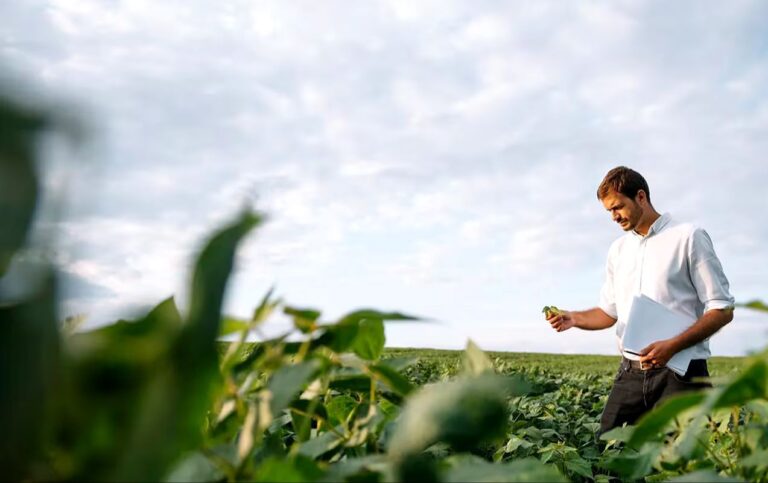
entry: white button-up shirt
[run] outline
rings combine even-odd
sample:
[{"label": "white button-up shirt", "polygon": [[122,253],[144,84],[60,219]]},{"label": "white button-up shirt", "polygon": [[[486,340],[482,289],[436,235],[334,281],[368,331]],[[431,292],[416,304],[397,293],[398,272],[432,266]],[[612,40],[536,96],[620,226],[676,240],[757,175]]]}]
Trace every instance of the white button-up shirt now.
[{"label": "white button-up shirt", "polygon": [[[666,213],[654,222],[645,237],[632,230],[612,243],[607,259],[605,281],[600,294],[600,308],[607,314],[617,319],[616,330],[620,352],[623,348],[621,341],[633,296],[643,294],[673,310],[696,320],[709,310],[733,307],[735,300],[729,292],[729,284],[709,236],[706,231],[690,223],[676,222]],[[708,339],[693,346],[693,359],[707,359],[710,355]]]}]

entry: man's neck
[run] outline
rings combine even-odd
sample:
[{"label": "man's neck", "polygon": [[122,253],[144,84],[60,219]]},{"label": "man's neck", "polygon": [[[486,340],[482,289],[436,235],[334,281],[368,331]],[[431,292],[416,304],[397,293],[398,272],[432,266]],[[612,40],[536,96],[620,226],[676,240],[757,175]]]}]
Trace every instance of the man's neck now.
[{"label": "man's neck", "polygon": [[638,225],[635,229],[637,233],[643,236],[647,236],[650,228],[661,215],[652,208],[651,208],[647,215],[643,217]]}]

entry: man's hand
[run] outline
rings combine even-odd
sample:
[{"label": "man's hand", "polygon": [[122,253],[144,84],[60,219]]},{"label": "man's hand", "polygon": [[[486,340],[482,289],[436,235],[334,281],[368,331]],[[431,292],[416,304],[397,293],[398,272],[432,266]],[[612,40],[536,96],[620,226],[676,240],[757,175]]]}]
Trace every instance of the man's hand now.
[{"label": "man's hand", "polygon": [[671,358],[680,350],[678,344],[672,339],[667,339],[654,342],[643,349],[640,353],[641,355],[640,360],[641,364],[649,364],[653,367],[664,367]]},{"label": "man's hand", "polygon": [[575,322],[572,315],[569,311],[560,310],[559,312],[555,313],[551,313],[547,320],[550,324],[557,332],[561,332],[565,330],[569,329],[575,326]]}]

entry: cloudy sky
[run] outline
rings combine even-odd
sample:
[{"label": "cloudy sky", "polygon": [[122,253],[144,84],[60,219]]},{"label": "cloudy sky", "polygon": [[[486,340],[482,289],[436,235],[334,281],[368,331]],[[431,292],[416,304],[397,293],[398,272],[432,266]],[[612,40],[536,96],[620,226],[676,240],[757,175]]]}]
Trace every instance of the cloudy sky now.
[{"label": "cloudy sky", "polygon": [[[207,232],[250,203],[271,217],[244,245],[226,303],[229,313],[246,316],[270,286],[291,304],[322,309],[329,320],[357,307],[399,310],[436,319],[434,324],[389,326],[388,345],[460,348],[469,336],[486,350],[616,353],[613,331],[554,333],[540,316],[543,304],[579,310],[597,305],[608,245],[622,233],[596,199],[595,189],[608,169],[623,163],[645,174],[657,210],[701,225],[711,234],[737,300],[767,299],[768,231],[765,196],[768,113],[768,4],[757,1],[707,2],[509,2],[411,1],[324,2],[23,0],[0,3],[0,72],[5,83],[72,107],[89,127],[88,146],[72,153],[54,140],[47,149],[47,186],[70,193],[66,212],[50,226],[58,235],[56,256],[69,282],[66,306],[69,313],[88,313],[90,325],[99,325],[175,293],[183,302],[190,261]],[[768,316],[743,311],[711,342],[714,354],[735,355],[768,345]]]}]

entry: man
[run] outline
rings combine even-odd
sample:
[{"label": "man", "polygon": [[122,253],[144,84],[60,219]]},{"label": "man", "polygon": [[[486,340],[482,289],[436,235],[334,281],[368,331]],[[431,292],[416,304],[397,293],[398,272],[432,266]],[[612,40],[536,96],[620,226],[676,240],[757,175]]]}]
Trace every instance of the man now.
[{"label": "man", "polygon": [[[641,356],[624,357],[601,418],[601,434],[625,423],[634,424],[640,416],[671,394],[709,386],[694,379],[709,376],[706,359],[710,356],[708,338],[733,319],[734,299],[729,292],[729,285],[707,232],[689,223],[682,223],[672,219],[668,213],[661,215],[652,206],[647,182],[639,173],[622,166],[610,170],[598,188],[597,196],[614,221],[627,233],[612,243],[607,259],[605,281],[600,296],[600,306],[584,311],[563,311],[547,319],[555,330],[559,332],[575,327],[586,330],[606,329],[616,324],[620,352],[624,354],[621,340],[633,296],[642,293],[669,308],[697,320],[689,328],[673,338],[655,341],[641,351]],[[664,366],[675,353],[693,346],[694,356],[685,375],[681,376]]]}]

